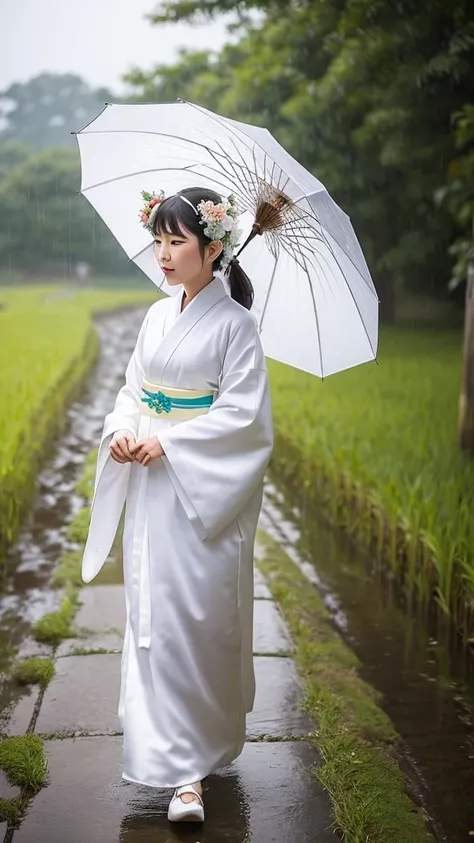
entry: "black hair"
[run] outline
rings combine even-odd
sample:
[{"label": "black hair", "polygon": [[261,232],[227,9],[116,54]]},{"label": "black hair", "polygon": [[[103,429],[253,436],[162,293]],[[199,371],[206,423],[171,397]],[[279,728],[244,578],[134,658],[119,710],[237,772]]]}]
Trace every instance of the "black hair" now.
[{"label": "black hair", "polygon": [[[196,209],[200,201],[211,201],[216,204],[222,202],[222,198],[217,192],[204,188],[196,187],[183,189],[178,193],[164,200],[158,209],[154,217],[152,226],[154,234],[161,232],[181,237],[185,236],[181,226],[183,226],[198,239],[201,256],[204,257],[204,247],[213,241],[204,234],[204,227],[201,223],[201,218],[188,203],[183,201],[180,196],[186,197]],[[236,259],[234,257],[229,264],[225,271],[230,287],[231,297],[243,306],[250,310],[253,302],[254,294],[252,283]],[[221,268],[222,260],[222,253],[213,261],[213,270],[217,271]]]}]

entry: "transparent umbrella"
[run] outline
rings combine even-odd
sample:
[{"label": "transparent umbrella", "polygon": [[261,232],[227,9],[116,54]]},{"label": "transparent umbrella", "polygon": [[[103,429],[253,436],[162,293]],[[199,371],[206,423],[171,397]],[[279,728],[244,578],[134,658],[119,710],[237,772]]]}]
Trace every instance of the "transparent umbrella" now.
[{"label": "transparent umbrella", "polygon": [[180,101],[169,104],[108,104],[99,116],[77,134],[82,166],[81,191],[109,227],[129,257],[161,290],[171,292],[155,258],[151,234],[138,222],[143,190],[170,195],[185,187],[209,186],[225,197],[233,193],[240,213],[239,225],[243,232],[239,261],[256,288],[253,308],[266,356],[322,377],[376,358],[378,326],[378,298],[361,249],[348,216],[333,201],[323,184],[300,164],[265,129],[226,118],[193,104]]}]

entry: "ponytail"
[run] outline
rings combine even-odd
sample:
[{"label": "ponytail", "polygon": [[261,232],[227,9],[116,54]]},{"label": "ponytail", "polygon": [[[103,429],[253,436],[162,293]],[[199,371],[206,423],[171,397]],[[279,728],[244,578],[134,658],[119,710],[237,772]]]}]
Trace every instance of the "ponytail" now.
[{"label": "ponytail", "polygon": [[254,292],[252,284],[249,278],[241,266],[237,258],[232,258],[228,266],[224,272],[229,282],[231,297],[248,310],[250,310],[252,306],[254,298]]}]

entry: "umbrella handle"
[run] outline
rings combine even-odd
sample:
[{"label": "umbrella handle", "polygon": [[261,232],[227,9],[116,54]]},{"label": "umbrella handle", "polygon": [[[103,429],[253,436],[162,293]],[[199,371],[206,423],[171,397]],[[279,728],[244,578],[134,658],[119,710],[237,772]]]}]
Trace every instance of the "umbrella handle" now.
[{"label": "umbrella handle", "polygon": [[258,223],[254,223],[252,227],[251,231],[248,237],[235,256],[235,258],[239,258],[238,257],[246,246],[258,235],[262,235],[263,233],[261,225]]}]

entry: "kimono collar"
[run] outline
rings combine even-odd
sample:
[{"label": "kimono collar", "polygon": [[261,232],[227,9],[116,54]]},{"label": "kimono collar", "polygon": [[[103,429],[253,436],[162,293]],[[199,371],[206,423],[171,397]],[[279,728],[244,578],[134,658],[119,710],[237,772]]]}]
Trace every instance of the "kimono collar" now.
[{"label": "kimono collar", "polygon": [[173,296],[166,324],[165,334],[155,353],[150,361],[148,369],[148,379],[155,383],[160,383],[169,360],[179,345],[193,328],[198,325],[203,316],[214,307],[223,299],[229,296],[221,279],[216,277],[197,294],[181,312],[181,295]]},{"label": "kimono collar", "polygon": [[199,293],[181,310],[182,299],[184,292],[184,288],[182,288],[179,294],[173,297],[174,315],[175,319],[183,315],[191,308],[202,313],[206,311],[214,304],[227,294],[224,284],[220,278],[214,277],[205,287],[201,289]]}]

